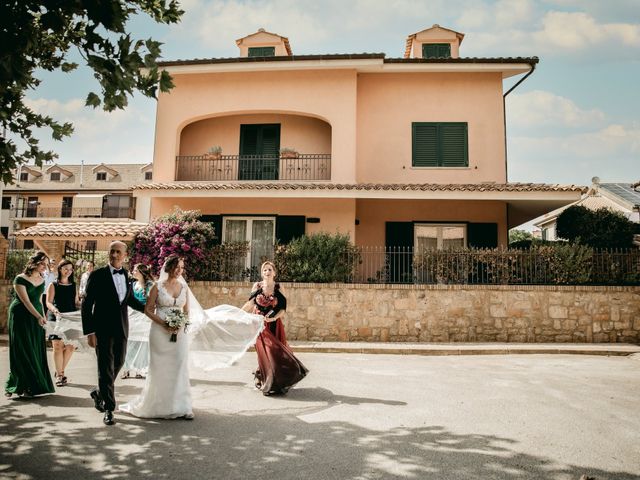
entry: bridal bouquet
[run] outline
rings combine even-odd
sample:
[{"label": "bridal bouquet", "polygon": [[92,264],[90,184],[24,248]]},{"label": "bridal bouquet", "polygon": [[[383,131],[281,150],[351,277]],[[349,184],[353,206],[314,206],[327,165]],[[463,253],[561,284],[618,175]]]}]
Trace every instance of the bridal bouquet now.
[{"label": "bridal bouquet", "polygon": [[[172,329],[178,329],[184,326],[185,332],[187,327],[189,323],[187,315],[180,309],[171,309],[167,314],[165,319],[165,323]],[[171,342],[177,342],[177,334],[172,332],[170,339]]]}]

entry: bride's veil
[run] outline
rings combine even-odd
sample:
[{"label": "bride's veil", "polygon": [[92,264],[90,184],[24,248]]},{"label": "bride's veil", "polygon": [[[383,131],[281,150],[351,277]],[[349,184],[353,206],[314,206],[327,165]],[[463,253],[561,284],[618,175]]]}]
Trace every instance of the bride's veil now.
[{"label": "bride's veil", "polygon": [[[204,310],[185,280],[181,275],[178,279],[186,289],[190,323],[187,330],[190,341],[191,359],[196,366],[208,370],[230,366],[242,356],[255,342],[264,325],[264,320],[262,316],[248,313],[234,306],[225,304]],[[168,275],[163,264],[158,283],[161,283],[168,279]]]}]

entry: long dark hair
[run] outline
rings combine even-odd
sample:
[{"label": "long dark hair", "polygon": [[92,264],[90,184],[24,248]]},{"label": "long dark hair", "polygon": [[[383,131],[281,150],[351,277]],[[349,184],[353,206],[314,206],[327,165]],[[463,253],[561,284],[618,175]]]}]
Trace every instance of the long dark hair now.
[{"label": "long dark hair", "polygon": [[38,251],[30,257],[23,271],[24,275],[30,276],[33,272],[33,271],[37,269],[40,263],[45,260],[49,263],[49,258],[44,251]]},{"label": "long dark hair", "polygon": [[62,276],[61,272],[61,268],[67,265],[71,265],[72,267],[72,272],[68,279],[70,284],[75,284],[74,273],[73,274],[74,268],[73,262],[67,259],[63,259],[58,263],[57,268],[57,274],[58,272],[57,281],[59,282]]},{"label": "long dark hair", "polygon": [[148,282],[152,282],[155,281],[155,280],[148,265],[141,263],[139,263],[134,265],[134,269],[137,269],[141,274],[143,278],[145,286]]}]

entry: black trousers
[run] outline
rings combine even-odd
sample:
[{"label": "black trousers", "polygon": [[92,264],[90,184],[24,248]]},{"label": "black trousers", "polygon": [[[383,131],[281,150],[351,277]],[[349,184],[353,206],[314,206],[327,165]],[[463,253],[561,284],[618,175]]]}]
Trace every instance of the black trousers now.
[{"label": "black trousers", "polygon": [[115,410],[116,404],[115,397],[114,384],[120,370],[125,361],[127,346],[127,340],[121,337],[116,337],[105,335],[97,336],[96,350],[98,370],[98,392],[104,403],[105,410],[110,411]]}]

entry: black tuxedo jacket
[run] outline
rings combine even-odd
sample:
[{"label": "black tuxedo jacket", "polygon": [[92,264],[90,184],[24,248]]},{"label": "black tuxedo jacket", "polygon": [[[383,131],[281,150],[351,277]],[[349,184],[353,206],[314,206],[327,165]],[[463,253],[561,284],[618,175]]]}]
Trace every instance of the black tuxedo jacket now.
[{"label": "black tuxedo jacket", "polygon": [[107,336],[127,338],[129,329],[128,320],[128,305],[139,311],[144,311],[144,305],[135,298],[132,291],[132,283],[128,278],[128,272],[124,271],[127,289],[124,300],[120,302],[110,269],[108,265],[107,266],[94,270],[89,277],[86,288],[86,294],[81,308],[83,331],[85,335],[94,333],[98,336]]}]

